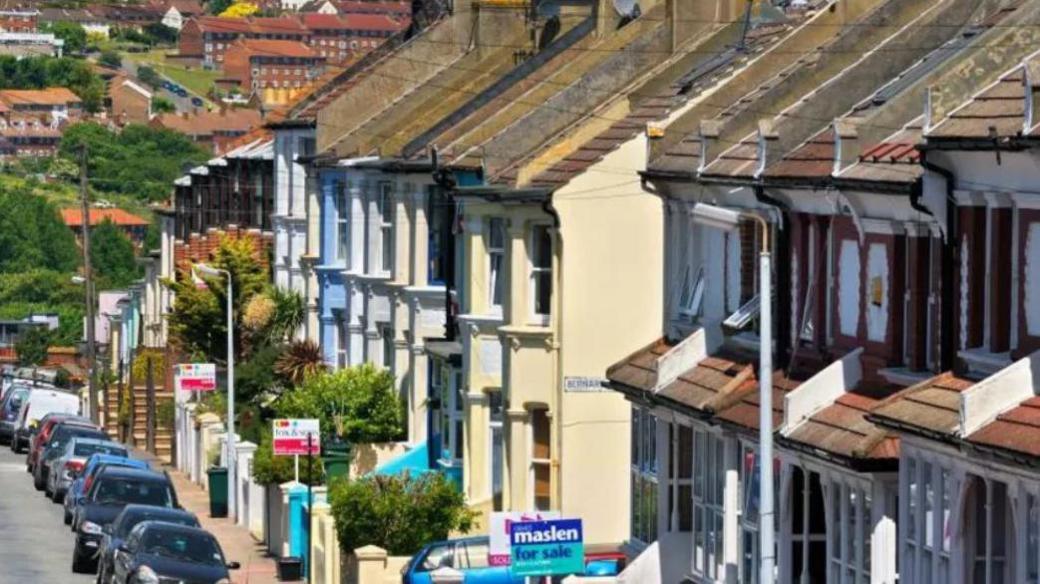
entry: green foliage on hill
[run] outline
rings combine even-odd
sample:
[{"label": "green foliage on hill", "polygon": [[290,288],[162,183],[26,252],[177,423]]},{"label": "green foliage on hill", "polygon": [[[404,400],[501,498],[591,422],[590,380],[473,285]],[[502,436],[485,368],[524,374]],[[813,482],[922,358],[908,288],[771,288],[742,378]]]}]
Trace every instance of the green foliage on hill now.
[{"label": "green foliage on hill", "polygon": [[38,269],[43,269],[70,272],[79,264],[79,254],[73,234],[62,221],[56,207],[46,200],[23,189],[13,190],[0,190],[0,272],[23,272]]},{"label": "green foliage on hill", "polygon": [[45,23],[41,24],[40,29],[44,32],[50,32],[60,39],[64,41],[64,51],[67,53],[80,53],[86,48],[88,35],[85,29],[80,25],[76,23],[67,21],[58,21],[51,23]]},{"label": "green foliage on hill", "polygon": [[58,86],[67,87],[83,100],[84,108],[89,112],[97,112],[102,109],[105,90],[104,82],[93,70],[88,62],[74,58],[32,57],[19,58],[9,55],[2,55],[0,59],[0,89],[39,89]]},{"label": "green foliage on hill", "polygon": [[168,197],[172,181],[181,175],[187,166],[202,163],[210,156],[184,135],[168,130],[137,124],[129,124],[119,134],[97,123],[85,122],[71,126],[65,130],[59,152],[61,156],[76,160],[83,144],[88,148],[88,170],[93,187],[99,191],[131,194],[143,201],[158,201]]},{"label": "green foliage on hill", "polygon": [[92,268],[98,279],[97,289],[128,287],[133,281],[141,277],[141,270],[136,261],[134,246],[123,230],[107,219],[91,231],[91,252]]}]

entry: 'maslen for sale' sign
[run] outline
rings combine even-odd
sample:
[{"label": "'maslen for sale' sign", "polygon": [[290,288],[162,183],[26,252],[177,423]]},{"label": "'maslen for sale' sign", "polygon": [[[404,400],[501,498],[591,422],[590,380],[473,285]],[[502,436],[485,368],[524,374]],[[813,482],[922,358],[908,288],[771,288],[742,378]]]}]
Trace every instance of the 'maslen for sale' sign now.
[{"label": "'maslen for sale' sign", "polygon": [[273,455],[308,455],[308,436],[311,435],[310,454],[320,455],[319,420],[315,419],[274,419],[273,424]]},{"label": "'maslen for sale' sign", "polygon": [[215,364],[211,363],[190,363],[188,364],[177,364],[175,374],[175,385],[177,389],[184,391],[212,391],[216,389],[216,371]]}]

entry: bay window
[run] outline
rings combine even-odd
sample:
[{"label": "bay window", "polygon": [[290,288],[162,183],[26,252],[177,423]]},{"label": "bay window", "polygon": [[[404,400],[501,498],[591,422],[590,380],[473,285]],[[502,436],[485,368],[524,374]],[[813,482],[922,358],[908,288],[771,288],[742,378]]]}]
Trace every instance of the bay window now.
[{"label": "bay window", "polygon": [[910,582],[925,584],[949,582],[952,576],[951,565],[952,534],[950,525],[952,505],[958,490],[950,470],[928,460],[924,460],[911,455],[907,457],[903,469],[905,486],[903,495],[906,499],[907,519],[903,537],[905,579]]},{"label": "bay window", "polygon": [[487,251],[489,262],[488,275],[489,305],[493,313],[500,314],[502,307],[505,271],[505,231],[504,220],[500,218],[491,218],[488,223],[487,246]]},{"label": "bay window", "polygon": [[830,581],[842,581],[854,584],[870,582],[870,564],[872,524],[871,511],[872,502],[869,487],[841,482],[831,482],[829,491],[831,499],[830,506],[830,530],[829,537],[831,542]]},{"label": "bay window", "polygon": [[532,304],[532,313],[537,323],[548,324],[548,320],[551,310],[552,286],[552,243],[550,227],[546,225],[537,225],[532,228],[530,246],[530,273]]},{"label": "bay window", "polygon": [[[739,479],[739,530],[739,581],[749,584],[759,583],[759,558],[760,462],[756,445],[742,442],[739,445],[739,459],[738,463]],[[774,512],[780,512],[778,489],[781,482],[774,463],[774,485],[777,489],[774,493]],[[774,522],[774,527],[778,530],[780,526],[779,522]],[[780,541],[777,536],[774,541]]]},{"label": "bay window", "polygon": [[669,440],[668,475],[668,513],[669,523],[668,530],[674,532],[690,532],[692,528],[692,485],[693,463],[693,431],[691,427],[682,424],[674,423],[668,425]]},{"label": "bay window", "polygon": [[727,467],[725,453],[725,438],[702,430],[696,430],[694,434],[693,525],[693,573],[704,578],[714,580],[724,576],[724,509],[725,473]]},{"label": "bay window", "polygon": [[335,217],[335,221],[336,235],[334,239],[336,243],[335,258],[337,262],[349,263],[349,202],[347,194],[347,190],[343,181],[337,179],[334,183]]},{"label": "bay window", "polygon": [[633,540],[648,544],[656,541],[658,533],[657,524],[658,491],[656,433],[657,420],[648,409],[633,406],[632,411],[631,438],[631,500],[630,504],[631,520],[631,536]]}]

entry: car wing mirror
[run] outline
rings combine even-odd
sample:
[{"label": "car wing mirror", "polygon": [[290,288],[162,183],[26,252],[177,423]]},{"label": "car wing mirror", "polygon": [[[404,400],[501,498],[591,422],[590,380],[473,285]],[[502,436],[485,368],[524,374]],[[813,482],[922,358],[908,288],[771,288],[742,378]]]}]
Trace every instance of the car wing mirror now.
[{"label": "car wing mirror", "polygon": [[226,564],[227,569],[232,570],[238,570],[241,566],[239,562],[235,561],[231,561]]}]

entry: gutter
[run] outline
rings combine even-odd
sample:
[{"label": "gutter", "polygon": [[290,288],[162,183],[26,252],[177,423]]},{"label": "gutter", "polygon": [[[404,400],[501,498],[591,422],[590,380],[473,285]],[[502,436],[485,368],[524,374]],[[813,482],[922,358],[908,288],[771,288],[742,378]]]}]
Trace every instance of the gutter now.
[{"label": "gutter", "polygon": [[[959,230],[957,207],[954,203],[954,193],[955,177],[954,172],[927,160],[928,149],[922,149],[920,162],[922,167],[943,177],[946,187],[946,224],[947,228],[946,239],[942,248],[941,277],[943,281],[940,311],[940,322],[946,325],[941,328],[940,370],[947,371],[953,368],[956,345],[955,329],[953,325],[956,316],[954,308],[955,294],[954,286],[955,266],[959,259],[958,247],[956,243]],[[914,203],[913,196],[910,203]]]}]

